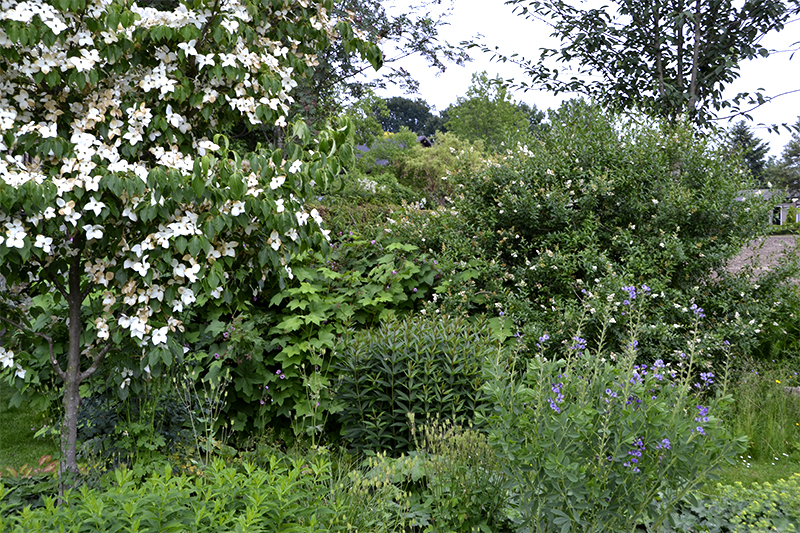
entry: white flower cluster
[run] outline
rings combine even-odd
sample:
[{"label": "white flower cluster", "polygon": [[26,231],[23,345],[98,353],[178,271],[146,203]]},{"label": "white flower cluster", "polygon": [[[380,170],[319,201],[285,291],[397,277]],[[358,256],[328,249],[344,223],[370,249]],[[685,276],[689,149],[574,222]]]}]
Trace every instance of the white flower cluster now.
[{"label": "white flower cluster", "polygon": [[0,367],[5,368],[15,367],[15,375],[20,378],[24,379],[27,371],[23,369],[20,364],[14,362],[14,355],[13,351],[4,349],[6,348],[0,346]]},{"label": "white flower cluster", "polygon": [[[98,83],[82,96],[82,103],[69,103],[72,117],[68,133],[58,121],[70,96],[69,90],[56,97],[44,95],[40,101],[31,94],[34,86],[21,81],[58,70],[64,77],[71,69],[84,74],[91,72],[103,61],[96,38],[108,45],[124,40],[131,41],[137,28],[148,29],[163,26],[178,29],[188,26],[203,27],[213,15],[209,9],[189,10],[184,4],[169,12],[133,5],[130,10],[141,17],[130,27],[92,33],[78,20],[39,0],[3,0],[0,19],[32,23],[37,17],[57,35],[67,33],[67,38],[46,47],[39,44],[23,47],[13,42],[0,29],[0,47],[16,49],[23,59],[0,72],[0,135],[10,131],[18,135],[34,132],[42,139],[68,138],[75,156],[49,162],[60,168],[55,179],[60,195],[81,186],[94,191],[99,180],[92,172],[100,164],[105,164],[111,172],[134,172],[144,180],[149,169],[137,159],[129,160],[120,150],[123,142],[135,146],[147,140],[152,142],[163,134],[153,123],[153,112],[143,100],[131,104],[130,99],[139,89],[146,95],[155,90],[159,99],[167,101],[173,97],[182,77],[178,53],[194,58],[199,69],[216,65],[244,69],[247,73],[230,91],[222,79],[199,76],[193,79],[193,91],[204,95],[202,105],[216,103],[222,88],[224,101],[254,124],[261,124],[257,111],[262,106],[281,113],[275,122],[285,127],[285,115],[294,99],[288,94],[297,84],[294,70],[286,59],[289,53],[302,57],[296,50],[299,42],[287,37],[287,44],[265,37],[266,28],[259,28],[256,39],[247,41],[239,34],[230,53],[222,52],[199,53],[194,39],[178,44],[179,53],[164,44],[152,52],[162,62],[152,67],[139,67],[117,75],[107,69]],[[16,188],[30,180],[40,183],[46,178],[39,168],[29,169],[21,157],[6,156],[0,159],[0,179]],[[221,3],[221,27],[235,35],[251,18],[245,5],[236,0]],[[149,148],[159,165],[190,172],[193,166],[193,157],[174,146]],[[183,134],[192,134],[189,120],[166,104],[167,125]],[[249,74],[267,68],[280,80],[280,90],[262,86],[259,77]],[[103,19],[110,1],[96,0],[88,8],[91,16]],[[332,30],[332,23],[322,9],[314,23]],[[204,139],[194,139],[193,146],[197,147]],[[0,140],[0,151],[9,150]],[[275,16],[288,17],[287,13],[279,12]],[[306,57],[308,65],[317,60]]]},{"label": "white flower cluster", "polygon": [[[120,205],[112,205],[100,195],[100,178],[114,174],[134,176],[146,183],[154,166],[177,170],[186,176],[194,171],[196,157],[221,148],[192,127],[192,116],[201,117],[206,106],[213,107],[207,119],[213,128],[217,111],[234,112],[256,125],[265,117],[284,127],[298,74],[291,66],[291,55],[313,66],[317,58],[297,51],[305,44],[286,36],[283,42],[270,40],[267,22],[244,35],[243,26],[253,21],[246,5],[238,0],[220,2],[218,15],[201,6],[194,10],[182,5],[169,13],[133,4],[130,10],[139,17],[129,27],[103,28],[112,0],[89,0],[82,16],[61,12],[43,0],[0,0],[0,19],[42,25],[60,37],[51,44],[14,42],[0,29],[0,182],[17,189],[29,182],[54,184],[55,201],[41,211],[12,216],[0,212],[0,247],[37,250],[30,260],[51,264],[56,255],[69,257],[79,253],[68,241],[82,234],[89,248],[121,231],[126,235],[111,256],[82,261],[84,272],[96,287],[103,287],[103,315],[92,321],[98,339],[110,339],[114,308],[120,301],[129,307],[115,322],[141,344],[164,345],[168,332],[184,327],[169,312],[177,313],[198,300],[197,288],[207,267],[224,258],[235,258],[241,243],[220,235],[201,254],[163,254],[179,239],[188,241],[203,234],[197,219],[212,210],[211,205],[182,205],[166,218],[162,213],[152,231],[125,233],[127,228],[144,219],[143,210],[164,204],[164,198],[149,189],[119,196]],[[213,17],[234,43],[228,50],[204,49],[195,38],[181,43],[150,41],[152,60],[128,69],[115,68],[126,60],[114,58],[114,53],[139,48],[141,34],[157,27],[202,29]],[[307,214],[295,197],[275,198],[275,213],[294,212],[299,226],[323,222],[316,209]],[[301,161],[285,162],[280,170],[270,161],[273,172],[268,188],[275,192],[305,168]],[[236,199],[219,206],[221,214],[248,217],[247,236],[257,224],[245,201]],[[301,237],[296,228],[290,228],[282,235],[273,230],[267,245],[276,251]],[[246,177],[248,198],[263,196],[266,187],[255,172]],[[311,26],[333,36],[334,24],[320,6]],[[42,90],[42,76],[58,75],[63,90]],[[222,299],[228,277],[227,272],[210,295]],[[19,155],[23,146],[51,146],[31,155]],[[296,17],[289,8],[273,13],[275,19]],[[115,273],[127,271],[123,286],[114,283]],[[292,276],[286,253],[281,256],[282,267]],[[263,84],[265,72],[275,83]],[[186,105],[188,87],[192,104]],[[306,8],[311,2],[299,0]]]}]

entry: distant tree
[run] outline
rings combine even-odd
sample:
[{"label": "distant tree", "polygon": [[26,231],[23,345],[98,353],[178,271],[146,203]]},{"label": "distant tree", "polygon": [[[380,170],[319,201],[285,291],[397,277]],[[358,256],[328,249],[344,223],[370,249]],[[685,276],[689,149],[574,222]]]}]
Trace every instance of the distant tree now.
[{"label": "distant tree", "polygon": [[737,123],[730,129],[728,137],[731,152],[742,156],[744,163],[751,173],[754,178],[760,181],[767,161],[766,157],[769,151],[769,145],[764,142],[753,134],[743,119]]},{"label": "distant tree", "polygon": [[[645,110],[674,121],[684,114],[697,123],[703,123],[714,117],[723,107],[738,111],[739,104],[750,95],[740,95],[732,101],[723,96],[724,89],[739,76],[741,61],[770,54],[760,41],[765,34],[781,30],[798,8],[798,0],[745,0],[741,3],[730,0],[615,0],[596,8],[559,0],[508,0],[520,17],[544,20],[553,28],[552,36],[561,42],[555,47],[542,49],[538,61],[503,54],[482,44],[471,43],[494,55],[495,59],[520,64],[531,78],[518,86],[542,88],[555,93],[582,93],[603,104],[620,108]],[[567,68],[552,64],[551,60],[573,66],[572,75],[559,77]],[[766,98],[758,92],[749,99],[761,104]]]},{"label": "distant tree", "polygon": [[797,190],[800,189],[800,117],[794,125],[794,132],[790,140],[783,149],[780,159],[772,157],[766,165],[764,172],[764,179],[770,181],[774,186]]},{"label": "distant tree", "polygon": [[456,103],[448,108],[448,129],[459,137],[472,141],[483,140],[489,150],[499,150],[503,145],[507,146],[527,135],[529,130],[530,118],[513,100],[507,88],[499,78],[490,79],[485,71],[479,74],[473,74],[472,83],[464,97],[458,97]]},{"label": "distant tree", "polygon": [[383,137],[384,131],[384,127],[382,121],[390,115],[384,99],[376,95],[371,89],[367,89],[364,95],[347,108],[343,113],[344,116],[350,119],[354,127],[354,140],[356,145],[371,145],[378,137]]},{"label": "distant tree", "polygon": [[800,119],[799,117],[794,126],[794,132],[790,140],[784,148],[782,152],[783,161],[787,169],[800,173]]},{"label": "distant tree", "polygon": [[402,97],[392,97],[385,100],[385,107],[389,112],[379,119],[385,131],[395,133],[400,131],[400,128],[404,126],[419,135],[426,134],[425,127],[433,117],[430,106],[423,100],[419,98],[414,100]]},{"label": "distant tree", "polygon": [[519,102],[516,107],[523,113],[524,113],[528,120],[528,131],[532,136],[545,131],[550,127],[545,121],[546,117],[546,113],[538,108],[535,104],[531,105],[524,102]]}]

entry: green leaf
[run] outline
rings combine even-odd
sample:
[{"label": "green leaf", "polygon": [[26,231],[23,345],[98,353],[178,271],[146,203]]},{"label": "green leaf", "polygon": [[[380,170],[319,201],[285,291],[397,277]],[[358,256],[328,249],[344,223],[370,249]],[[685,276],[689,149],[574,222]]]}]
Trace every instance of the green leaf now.
[{"label": "green leaf", "polygon": [[290,332],[295,331],[301,328],[304,324],[303,318],[296,316],[287,317],[276,326],[278,330],[286,332]]},{"label": "green leaf", "polygon": [[198,198],[202,197],[205,191],[205,183],[203,179],[199,176],[195,176],[192,181],[192,188],[195,194]]},{"label": "green leaf", "polygon": [[199,254],[203,247],[200,237],[195,235],[191,239],[188,244],[188,250],[191,256],[196,258],[199,257]]}]

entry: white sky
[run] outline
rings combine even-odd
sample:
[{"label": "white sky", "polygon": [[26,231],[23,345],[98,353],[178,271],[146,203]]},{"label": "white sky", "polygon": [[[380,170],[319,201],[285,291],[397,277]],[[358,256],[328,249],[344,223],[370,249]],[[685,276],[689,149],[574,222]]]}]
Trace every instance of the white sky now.
[{"label": "white sky", "polygon": [[[541,46],[554,46],[558,42],[550,37],[550,29],[546,24],[514,15],[510,6],[504,5],[503,0],[455,0],[452,14],[445,19],[449,24],[440,29],[440,38],[453,44],[471,39],[479,33],[483,35],[483,42],[492,47],[496,46],[507,55],[515,52],[530,58],[537,58]],[[404,96],[412,98],[421,97],[438,110],[443,110],[459,96],[463,96],[470,84],[472,73],[486,70],[491,78],[497,73],[504,78],[526,79],[523,71],[514,65],[492,62],[489,55],[473,49],[469,52],[473,60],[463,67],[449,65],[446,72],[439,75],[420,58],[415,57],[407,58],[398,63],[412,74],[420,83],[419,95],[403,94],[402,89],[390,87],[378,93],[382,96]],[[741,77],[726,89],[726,94],[732,97],[739,92],[754,91],[762,87],[764,95],[775,95],[800,88],[800,51],[790,62],[790,53],[778,53],[741,64]],[[769,143],[771,155],[778,155],[792,135],[782,130],[780,135],[772,134],[759,124],[794,123],[800,115],[800,91],[777,98],[752,112],[753,122],[749,123],[756,136]],[[768,48],[774,50],[787,50],[795,42],[800,40],[800,20],[788,25],[782,32],[766,36],[762,42]],[[516,99],[534,104],[540,109],[554,108],[572,95],[555,96],[539,91],[515,92]],[[414,3],[407,0],[396,0],[393,11]],[[386,57],[391,57],[391,51],[385,50]],[[442,4],[443,9],[449,2],[445,0]]]}]

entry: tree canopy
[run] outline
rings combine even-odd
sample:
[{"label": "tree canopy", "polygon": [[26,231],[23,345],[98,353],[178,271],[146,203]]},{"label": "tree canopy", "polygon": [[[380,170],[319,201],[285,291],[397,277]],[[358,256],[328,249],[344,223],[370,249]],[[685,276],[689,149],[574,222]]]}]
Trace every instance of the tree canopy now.
[{"label": "tree canopy", "polygon": [[409,71],[397,65],[398,61],[411,55],[422,57],[430,67],[443,73],[449,63],[462,65],[470,59],[464,50],[441,39],[439,32],[449,13],[449,9],[440,15],[433,14],[430,6],[442,4],[441,0],[419,0],[411,4],[399,14],[389,13],[381,0],[338,0],[332,7],[331,16],[336,19],[348,20],[356,35],[365,40],[379,44],[384,53],[384,62],[378,78],[367,82],[359,76],[371,68],[369,60],[356,54],[346,43],[335,40],[317,54],[318,62],[311,77],[302,84],[297,96],[306,113],[329,116],[339,113],[344,103],[362,98],[368,89],[381,88],[391,84],[411,93],[418,89],[418,83]]},{"label": "tree canopy", "polygon": [[[747,0],[740,4],[731,0],[661,0],[655,1],[617,0],[601,7],[585,7],[561,0],[509,0],[505,3],[515,6],[515,13],[526,18],[545,20],[552,28],[552,35],[562,43],[556,48],[543,48],[538,59],[526,59],[483,46],[483,50],[494,53],[497,60],[516,62],[523,66],[530,77],[530,81],[518,83],[520,87],[545,89],[555,93],[576,92],[588,95],[603,104],[625,109],[640,109],[674,120],[685,114],[694,122],[705,123],[726,107],[738,112],[739,104],[748,96],[741,94],[731,101],[723,98],[723,90],[738,77],[741,61],[770,54],[760,41],[765,34],[781,30],[798,8],[798,0]],[[765,96],[756,94],[751,97],[760,103]]]},{"label": "tree canopy", "polygon": [[506,87],[499,78],[490,79],[485,71],[472,76],[472,83],[465,95],[457,98],[456,103],[447,109],[448,116],[447,129],[458,136],[471,141],[483,140],[491,149],[498,150],[503,145],[508,146],[529,132],[531,122],[530,114],[519,108]]},{"label": "tree canopy", "polygon": [[744,121],[740,121],[733,126],[729,132],[729,141],[732,152],[742,156],[745,165],[750,171],[753,177],[760,181],[767,161],[766,156],[769,151],[769,145],[755,136]]},{"label": "tree canopy", "polygon": [[429,131],[427,128],[434,116],[429,105],[423,99],[419,98],[413,100],[408,98],[400,97],[392,97],[385,100],[386,107],[389,113],[381,118],[381,123],[385,131],[394,133],[399,132],[401,127],[405,127],[419,135],[427,135],[435,133],[435,131]]},{"label": "tree canopy", "polygon": [[800,188],[800,117],[793,126],[795,130],[789,142],[785,145],[780,158],[771,157],[767,163],[764,170],[764,179],[770,181],[773,185],[796,191]]}]

